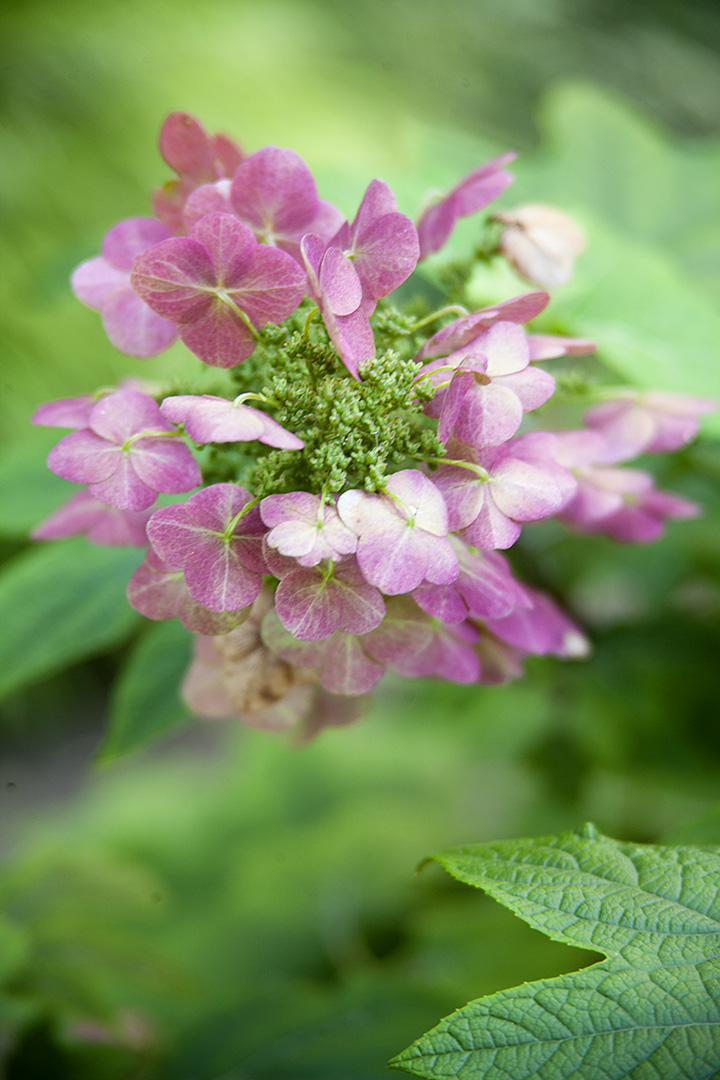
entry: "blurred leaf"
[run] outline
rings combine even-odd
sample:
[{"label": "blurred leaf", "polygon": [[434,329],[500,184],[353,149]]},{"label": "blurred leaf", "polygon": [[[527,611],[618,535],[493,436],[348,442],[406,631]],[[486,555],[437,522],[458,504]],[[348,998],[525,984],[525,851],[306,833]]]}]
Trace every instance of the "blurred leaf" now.
[{"label": "blurred leaf", "polygon": [[177,619],[150,625],[136,643],[115,685],[107,736],[99,752],[99,760],[106,761],[121,755],[149,740],[183,725],[190,719],[190,713],[179,698],[180,687],[191,658],[192,636]]},{"label": "blurred leaf", "polygon": [[83,658],[100,652],[123,641],[138,622],[138,616],[128,605],[125,593],[127,582],[139,559],[138,551],[94,546],[79,538],[40,546],[6,564],[0,576],[0,609],[4,613],[0,629],[0,696],[4,696],[34,679],[47,675]]},{"label": "blurred leaf", "polygon": [[3,449],[0,461],[0,533],[9,536],[25,536],[78,490],[77,485],[71,485],[49,470],[45,462],[45,454],[59,439],[59,431],[34,432],[35,438]]},{"label": "blurred leaf", "polygon": [[27,957],[29,941],[26,931],[0,913],[0,984],[6,981],[19,968],[23,965]]},{"label": "blurred leaf", "polygon": [[[664,253],[641,245],[598,225],[590,225],[589,244],[575,279],[554,298],[546,317],[572,334],[593,339],[598,342],[599,355],[625,379],[638,386],[720,399],[720,365],[711,362],[712,343],[720,341],[720,317],[715,306],[693,287]],[[703,424],[707,431],[720,432],[720,413],[714,413]]]},{"label": "blurred leaf", "polygon": [[720,1066],[720,849],[668,848],[622,843],[601,836],[592,825],[560,836],[459,848],[434,857],[455,878],[483,889],[536,929],[565,944],[585,946],[605,953],[607,961],[555,979],[531,983],[472,1002],[449,1017],[392,1061],[392,1066],[425,1078],[454,1076],[461,1080],[528,1080],[543,1074],[561,1080],[594,1080],[600,1073],[609,1080],[651,1075],[673,1076],[680,1080],[707,1080]]}]

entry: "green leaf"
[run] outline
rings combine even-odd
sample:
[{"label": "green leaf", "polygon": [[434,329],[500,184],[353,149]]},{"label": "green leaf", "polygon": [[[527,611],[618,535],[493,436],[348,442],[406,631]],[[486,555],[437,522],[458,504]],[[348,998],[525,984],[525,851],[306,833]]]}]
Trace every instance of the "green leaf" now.
[{"label": "green leaf", "polygon": [[45,460],[47,453],[58,440],[58,433],[56,429],[51,432],[35,431],[25,441],[0,450],[0,533],[9,536],[27,537],[27,533],[74,495],[80,488],[65,481],[48,469]]},{"label": "green leaf", "polygon": [[589,968],[501,992],[473,1002],[455,1012],[392,1061],[391,1066],[423,1078],[455,1077],[459,1080],[599,1080],[654,1080],[660,1076],[682,1080],[711,1080],[720,1071],[720,848],[666,847],[622,843],[602,836],[589,824],[577,832],[550,837],[458,848],[434,857],[453,877],[482,889],[553,940],[603,952],[607,959]]},{"label": "green leaf", "polygon": [[190,662],[192,636],[178,620],[171,620],[150,625],[135,645],[128,661],[115,686],[108,733],[99,755],[101,760],[112,759],[155,737],[168,732],[186,723],[191,715],[179,697],[179,689]]},{"label": "green leaf", "polygon": [[15,558],[5,566],[0,576],[0,610],[3,614],[0,630],[0,698],[18,689],[30,681],[53,673],[72,663],[116,645],[128,636],[139,619],[126,600],[126,584],[139,560],[139,551],[95,546],[80,538],[40,546]]}]

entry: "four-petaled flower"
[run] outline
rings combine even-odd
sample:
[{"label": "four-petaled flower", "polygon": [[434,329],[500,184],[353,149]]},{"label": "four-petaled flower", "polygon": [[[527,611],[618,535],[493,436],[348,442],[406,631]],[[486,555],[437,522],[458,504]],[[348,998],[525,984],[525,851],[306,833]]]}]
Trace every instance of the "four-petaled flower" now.
[{"label": "four-petaled flower", "polygon": [[101,255],[81,263],[72,274],[71,283],[75,295],[90,308],[101,312],[104,329],[113,345],[126,354],[140,358],[152,357],[168,349],[178,337],[178,331],[174,322],[153,311],[131,286],[131,273],[135,258],[142,252],[169,238],[171,232],[157,220],[146,218],[132,218],[118,223],[104,238]]},{"label": "four-petaled flower", "polygon": [[122,510],[143,511],[154,503],[159,492],[184,493],[203,483],[201,471],[189,448],[177,439],[176,429],[164,419],[155,401],[147,395],[127,388],[101,398],[90,411],[87,426],[64,437],[50,453],[48,459],[49,468],[66,480],[89,485],[89,493],[102,502]]},{"label": "four-petaled flower", "polygon": [[131,280],[133,288],[157,314],[178,324],[181,339],[206,364],[222,367],[234,367],[255,350],[258,330],[269,322],[280,323],[298,307],[305,291],[304,275],[292,257],[279,249],[259,244],[251,230],[230,214],[214,213],[203,218],[190,231],[187,237],[170,238],[141,253],[134,262]]}]

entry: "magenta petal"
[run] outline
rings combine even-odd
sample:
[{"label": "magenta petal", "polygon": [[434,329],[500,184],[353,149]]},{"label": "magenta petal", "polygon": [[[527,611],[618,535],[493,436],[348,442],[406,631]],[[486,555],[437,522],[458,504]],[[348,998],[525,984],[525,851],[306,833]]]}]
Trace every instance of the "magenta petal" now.
[{"label": "magenta petal", "polygon": [[516,432],[521,424],[523,413],[522,406],[518,398],[511,390],[495,381],[485,385],[473,382],[461,401],[453,428],[453,434],[467,445],[476,447],[497,446],[509,440]]},{"label": "magenta petal", "polygon": [[465,620],[468,615],[468,606],[457,590],[457,582],[446,585],[435,585],[424,583],[414,590],[411,595],[420,608],[426,613],[442,620],[447,623],[457,623]]},{"label": "magenta petal", "polygon": [[487,550],[505,550],[513,545],[521,533],[521,525],[507,517],[496,505],[492,498],[488,497],[483,504],[482,508],[477,516],[468,526],[461,530],[461,536],[467,543],[479,548]]},{"label": "magenta petal", "polygon": [[119,451],[117,468],[107,479],[90,484],[89,490],[97,499],[119,509],[135,511],[147,510],[156,501],[157,491],[144,484],[135,472],[129,454]]},{"label": "magenta petal", "polygon": [[209,395],[177,395],[163,400],[160,409],[164,417],[176,424],[184,423],[187,434],[198,444],[218,442],[250,441],[260,438],[264,431],[264,424],[260,412],[242,405],[235,406],[227,399]]},{"label": "magenta petal", "polygon": [[182,569],[186,560],[203,537],[204,533],[203,527],[189,517],[185,503],[159,509],[151,517],[147,526],[147,534],[154,550],[165,563],[174,569]]},{"label": "magenta petal", "polygon": [[531,362],[552,359],[567,355],[584,355],[592,353],[598,349],[595,342],[589,340],[572,338],[555,335],[535,334],[529,334],[526,339],[528,344]]},{"label": "magenta petal", "polygon": [[[415,469],[405,469],[392,474],[386,485],[386,489],[394,498],[395,508],[416,525],[418,529],[439,537],[446,537],[448,530],[447,513],[443,497],[433,481]],[[401,505],[398,509],[398,499]]]},{"label": "magenta petal", "polygon": [[362,299],[363,291],[355,266],[345,254],[335,248],[329,248],[322,261],[320,280],[320,286],[331,311],[336,315],[349,315],[356,311]]},{"label": "magenta petal", "polygon": [[88,427],[90,413],[97,400],[94,395],[86,394],[70,398],[56,400],[40,405],[32,416],[31,423],[42,426],[55,426],[75,429]]},{"label": "magenta petal", "polygon": [[491,326],[501,321],[509,321],[515,323],[525,323],[536,317],[547,305],[550,299],[549,294],[543,291],[534,291],[477,311],[453,321],[427,340],[417,355],[416,360],[426,360],[445,356],[471,343]]},{"label": "magenta petal", "polygon": [[495,376],[493,380],[494,384],[504,387],[511,391],[518,399],[524,412],[532,411],[546,402],[553,395],[555,388],[555,381],[552,375],[539,368],[528,367],[522,371],[503,376]]},{"label": "magenta petal", "polygon": [[108,263],[103,257],[99,256],[81,263],[73,272],[71,278],[71,287],[74,294],[82,303],[94,310],[100,311],[108,298],[116,291],[127,288],[130,282],[129,272],[117,269]]},{"label": "magenta petal", "polygon": [[340,627],[343,609],[341,595],[332,581],[325,581],[322,570],[310,568],[297,568],[284,577],[278,586],[275,597],[276,611],[284,626],[299,640],[319,640],[327,637]]},{"label": "magenta petal", "polygon": [[251,331],[242,319],[220,300],[215,298],[203,316],[192,323],[180,326],[180,338],[192,352],[207,365],[231,369],[250,356],[256,348],[256,341]]},{"label": "magenta petal", "polygon": [[233,542],[205,534],[207,538],[202,540],[187,557],[184,566],[185,579],[190,593],[194,600],[213,612],[237,611],[253,603],[259,594],[262,583],[262,576],[246,568],[239,558]]},{"label": "magenta petal", "polygon": [[479,211],[500,195],[512,181],[512,175],[501,170],[501,166],[514,159],[515,154],[509,153],[497,158],[467,176],[444,197],[429,207],[420,217],[417,228],[420,240],[421,259],[439,250],[446,242],[459,218]]},{"label": "magenta petal", "polygon": [[509,517],[522,521],[536,520],[556,512],[563,503],[563,495],[553,477],[541,469],[515,458],[507,458],[494,470],[490,483],[493,498],[498,508]]},{"label": "magenta petal", "polygon": [[187,228],[192,229],[202,218],[214,213],[233,214],[233,209],[230,200],[230,180],[224,179],[211,184],[205,184],[198,187],[188,196],[183,209],[183,218]]},{"label": "magenta petal", "polygon": [[32,534],[34,539],[59,539],[85,533],[91,542],[101,545],[144,547],[147,543],[145,528],[149,515],[148,511],[137,512],[117,510],[98,501],[88,491],[81,491],[35,529]]},{"label": "magenta petal", "polygon": [[416,229],[410,219],[401,214],[395,213],[378,218],[357,234],[353,241],[354,266],[362,284],[363,296],[376,300],[386,296],[406,280],[415,268],[419,255],[419,247]]},{"label": "magenta petal", "polygon": [[214,212],[204,217],[190,230],[187,240],[201,244],[210,257],[213,268],[214,282],[220,286],[228,286],[231,279],[227,269],[237,260],[245,258],[258,247],[257,241],[251,229],[241,222],[232,214]]},{"label": "magenta petal", "polygon": [[263,434],[258,437],[260,442],[277,448],[295,450],[302,449],[305,445],[304,441],[294,434],[288,431],[272,418],[258,410],[248,407],[249,412],[253,413],[261,422],[263,427]]},{"label": "magenta petal", "polygon": [[146,431],[154,433],[164,431],[172,432],[172,427],[162,416],[155,400],[141,391],[127,388],[102,397],[95,405],[90,414],[90,426],[96,434],[121,446],[134,435]]},{"label": "magenta petal", "polygon": [[[208,250],[202,243],[190,237],[177,237],[162,242],[140,253],[135,260],[131,276],[132,289],[159,315],[177,322],[191,322],[199,318],[211,303],[213,293],[217,285],[216,273]],[[212,217],[228,217],[228,215],[212,215]]]},{"label": "magenta petal", "polygon": [[203,528],[223,533],[230,521],[238,515],[252,500],[252,495],[248,490],[231,483],[219,483],[205,488],[189,498],[185,504],[188,515]]},{"label": "magenta petal", "polygon": [[366,693],[377,683],[384,673],[384,664],[375,660],[368,656],[358,638],[338,631],[328,639],[323,660],[318,672],[318,677],[322,686],[331,693],[345,695],[358,695]]},{"label": "magenta petal", "polygon": [[306,289],[305,276],[295,260],[283,250],[257,244],[255,246],[234,259],[228,266],[225,282],[229,295],[249,317],[257,328],[269,322],[279,323],[293,313],[302,300]]},{"label": "magenta petal", "polygon": [[110,265],[129,274],[132,269],[134,260],[138,254],[147,248],[169,238],[170,234],[165,225],[153,218],[138,217],[121,221],[106,234],[102,246],[102,255]]},{"label": "magenta petal", "polygon": [[305,162],[292,150],[268,146],[248,156],[236,171],[232,182],[231,200],[235,213],[271,244],[276,236],[284,236],[310,223],[317,213],[319,202],[315,182]]},{"label": "magenta petal", "polygon": [[201,123],[189,113],[173,112],[164,121],[160,135],[160,153],[167,164],[177,173],[197,177],[212,175],[215,153],[215,149],[207,132]]},{"label": "magenta petal", "polygon": [[147,438],[138,440],[131,449],[133,468],[141,480],[157,492],[174,493],[184,493],[202,484],[202,474],[199,466],[192,453],[186,445],[176,440]]},{"label": "magenta petal", "polygon": [[482,480],[470,470],[455,466],[442,466],[434,476],[434,482],[443,495],[448,515],[448,531],[454,531],[470,524],[479,513],[486,497],[487,481]]},{"label": "magenta petal", "polygon": [[165,351],[177,340],[178,332],[176,324],[155,313],[129,286],[116,291],[105,300],[102,311],[104,329],[113,345],[127,355],[143,359],[155,356]]},{"label": "magenta petal", "polygon": [[101,438],[88,429],[82,429],[64,437],[50,452],[47,459],[48,467],[58,475],[67,480],[78,483],[92,483],[107,479],[117,469],[121,450],[116,444]]}]

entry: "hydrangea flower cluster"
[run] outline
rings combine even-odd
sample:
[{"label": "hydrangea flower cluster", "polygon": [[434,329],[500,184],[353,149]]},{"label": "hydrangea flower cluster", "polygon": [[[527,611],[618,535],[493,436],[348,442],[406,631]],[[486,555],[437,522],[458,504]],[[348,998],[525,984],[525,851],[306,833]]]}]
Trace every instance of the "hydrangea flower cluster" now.
[{"label": "hydrangea flower cluster", "polygon": [[[626,390],[587,411],[582,430],[542,431],[532,415],[555,393],[555,378],[539,364],[557,357],[592,352],[593,342],[532,333],[525,326],[547,306],[548,294],[537,290],[476,311],[452,307],[430,313],[413,294],[404,312],[387,299],[412,276],[419,261],[443,248],[458,219],[486,208],[510,184],[509,153],[477,169],[413,220],[398,210],[392,190],[381,179],[371,181],[351,222],[319,195],[311,172],[296,152],[269,146],[248,155],[227,136],[210,136],[196,119],[175,112],[161,128],[160,153],[178,176],[153,194],[154,216],[121,221],[104,238],[101,255],[80,265],[71,280],[78,299],[100,312],[111,342],[132,357],[153,357],[180,339],[206,368],[203,393],[178,384],[157,390],[137,383],[42,405],[34,422],[71,429],[48,456],[51,470],[83,488],[34,532],[42,540],[84,533],[94,543],[148,547],[127,588],[130,604],[151,620],[178,618],[197,637],[196,657],[183,689],[191,707],[204,716],[237,715],[249,725],[313,733],[324,725],[349,723],[385,671],[469,683],[499,683],[519,675],[528,654],[577,657],[588,651],[583,632],[551,597],[516,579],[507,555],[527,523],[554,516],[573,529],[632,543],[656,539],[669,518],[693,516],[696,506],[655,488],[650,474],[623,465],[637,454],[672,450],[688,442],[713,402]],[[552,238],[543,244],[545,265],[552,257]]]}]

